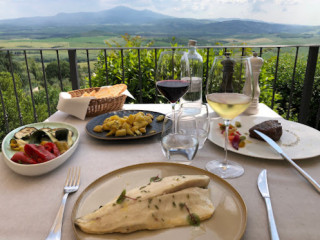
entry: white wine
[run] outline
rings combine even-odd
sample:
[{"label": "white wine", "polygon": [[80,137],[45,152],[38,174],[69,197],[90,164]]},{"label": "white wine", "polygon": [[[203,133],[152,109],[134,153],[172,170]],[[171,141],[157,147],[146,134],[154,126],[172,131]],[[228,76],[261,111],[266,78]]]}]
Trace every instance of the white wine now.
[{"label": "white wine", "polygon": [[230,120],[234,118],[246,110],[249,106],[251,102],[251,97],[248,96],[243,94],[237,93],[211,93],[213,94],[208,94],[206,97],[209,104],[212,109],[220,115],[223,119]]}]

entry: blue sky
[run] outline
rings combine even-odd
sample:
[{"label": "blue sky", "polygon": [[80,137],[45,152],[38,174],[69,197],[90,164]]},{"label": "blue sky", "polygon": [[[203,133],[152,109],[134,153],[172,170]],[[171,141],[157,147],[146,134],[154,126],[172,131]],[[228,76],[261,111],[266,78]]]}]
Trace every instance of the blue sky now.
[{"label": "blue sky", "polygon": [[310,25],[315,25],[320,26],[320,0],[0,0],[0,19],[4,19],[24,17],[41,16],[52,16],[62,12],[94,12],[112,8],[119,5],[125,6],[140,10],[147,9],[164,14],[177,17],[188,17],[200,19],[210,18],[211,19],[224,17],[225,18],[238,18],[262,20],[267,22],[293,24]]}]

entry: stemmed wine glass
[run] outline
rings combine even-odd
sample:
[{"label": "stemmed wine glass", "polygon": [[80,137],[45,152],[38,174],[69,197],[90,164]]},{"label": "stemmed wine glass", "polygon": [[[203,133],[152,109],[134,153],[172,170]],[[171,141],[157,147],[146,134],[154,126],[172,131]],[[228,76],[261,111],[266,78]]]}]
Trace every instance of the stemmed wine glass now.
[{"label": "stemmed wine glass", "polygon": [[156,81],[156,86],[159,91],[166,99],[170,101],[172,107],[173,123],[173,133],[177,132],[176,131],[176,127],[175,106],[177,101],[188,91],[190,83],[190,78],[186,78],[189,76],[189,65],[188,60],[187,53],[182,51],[176,51],[165,51],[161,53],[157,64]]},{"label": "stemmed wine glass", "polygon": [[220,56],[215,58],[211,69],[206,89],[206,98],[209,105],[219,116],[223,118],[225,126],[225,156],[223,160],[214,160],[207,163],[206,168],[209,171],[223,178],[235,178],[240,176],[245,172],[242,166],[235,162],[230,161],[227,159],[228,147],[228,131],[231,120],[246,110],[250,105],[254,95],[254,92],[251,66],[249,58],[245,57],[238,57],[232,58],[228,52],[225,56]]},{"label": "stemmed wine glass", "polygon": [[[184,123],[194,123],[193,129],[195,126],[195,119],[192,120],[183,118],[179,111],[176,112],[175,107],[176,103],[188,90],[190,85],[189,64],[187,54],[186,52],[178,51],[166,51],[161,53],[157,66],[156,79],[156,86],[160,93],[171,102],[172,110],[172,114],[167,114],[164,120],[161,142],[162,151],[168,160],[176,160],[181,161],[180,156],[182,156],[190,161],[194,158],[198,148],[198,142],[197,137],[184,131]],[[179,123],[177,120],[177,114],[179,117]]]}]

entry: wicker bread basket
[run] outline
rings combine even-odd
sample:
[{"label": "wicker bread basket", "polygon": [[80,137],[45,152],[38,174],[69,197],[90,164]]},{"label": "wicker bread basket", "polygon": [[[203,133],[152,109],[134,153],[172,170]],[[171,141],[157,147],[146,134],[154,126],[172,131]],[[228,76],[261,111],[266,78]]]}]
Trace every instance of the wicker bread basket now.
[{"label": "wicker bread basket", "polygon": [[[125,95],[121,95],[117,97],[91,99],[87,110],[86,116],[89,117],[96,116],[107,112],[121,110],[125,102],[127,96]],[[100,87],[94,87],[92,88],[80,89],[67,92],[73,97],[78,97],[82,96],[82,94],[86,92],[89,93],[94,90],[99,91]]]}]

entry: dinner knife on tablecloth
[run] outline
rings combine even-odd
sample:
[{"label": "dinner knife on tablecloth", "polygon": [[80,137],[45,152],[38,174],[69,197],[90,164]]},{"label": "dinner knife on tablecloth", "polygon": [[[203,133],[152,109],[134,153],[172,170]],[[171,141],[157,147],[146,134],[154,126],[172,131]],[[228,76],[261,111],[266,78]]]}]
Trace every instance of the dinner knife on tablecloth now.
[{"label": "dinner knife on tablecloth", "polygon": [[268,217],[269,223],[269,227],[271,238],[273,240],[278,240],[280,239],[278,233],[273,213],[270,197],[268,186],[267,177],[267,170],[265,169],[263,170],[262,170],[258,177],[257,184],[258,184],[258,188],[261,194],[264,199],[266,204]]},{"label": "dinner knife on tablecloth", "polygon": [[261,132],[257,130],[253,130],[262,138],[279,154],[293,166],[309,183],[320,193],[320,185],[306,172],[295,163],[281,148],[277,145],[275,141],[274,141],[269,137]]}]

